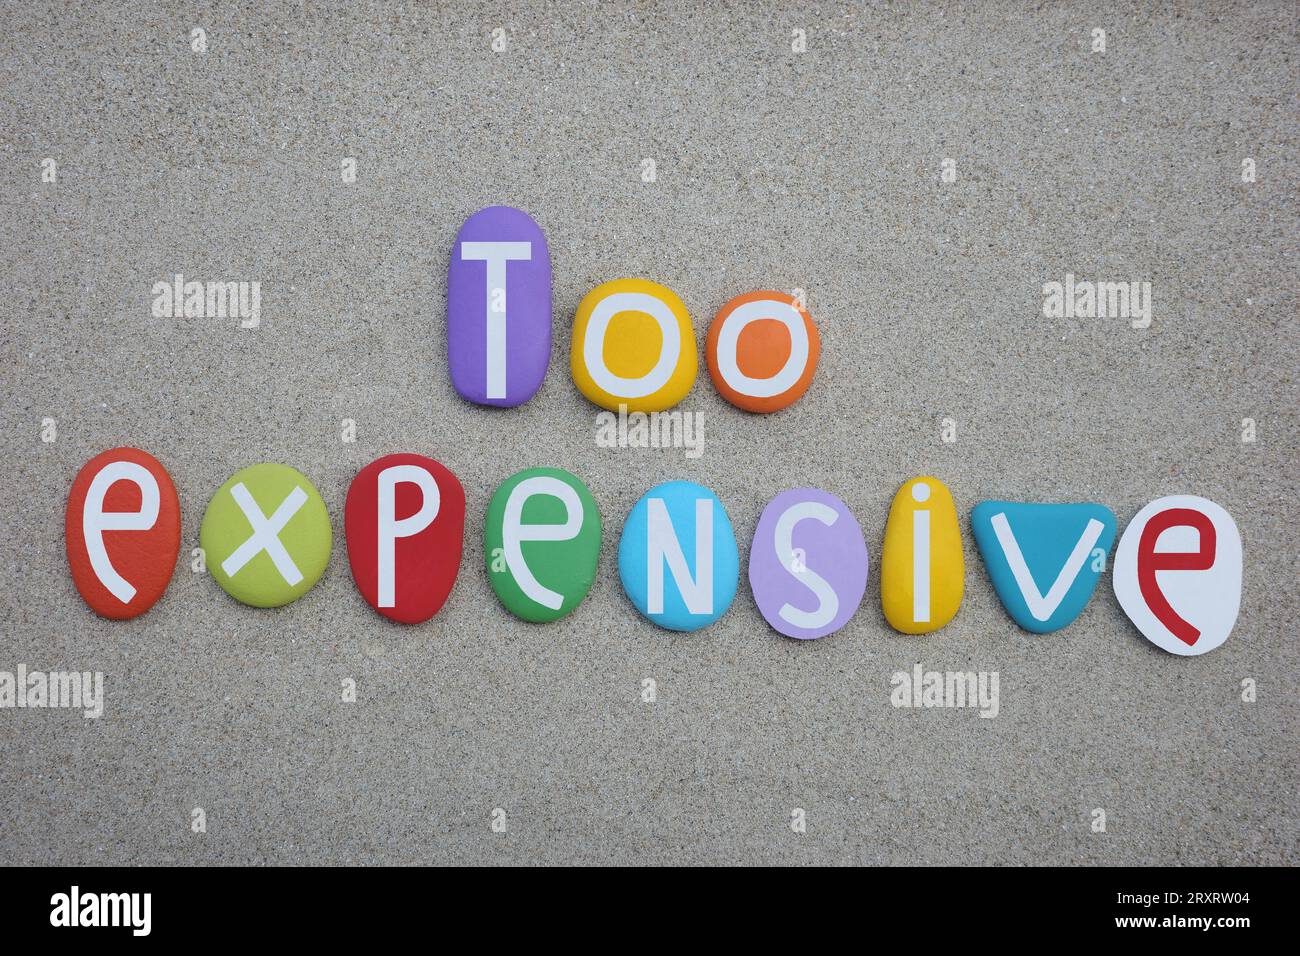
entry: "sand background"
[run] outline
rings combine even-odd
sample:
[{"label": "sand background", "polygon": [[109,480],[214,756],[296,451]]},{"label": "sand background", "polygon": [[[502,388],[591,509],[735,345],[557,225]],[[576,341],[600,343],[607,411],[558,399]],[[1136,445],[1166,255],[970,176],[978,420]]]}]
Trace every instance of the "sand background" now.
[{"label": "sand background", "polygon": [[[1294,4],[843,6],[657,4],[494,6],[232,4],[6,5],[0,13],[0,217],[4,481],[0,668],[103,670],[107,711],[99,721],[60,711],[0,711],[0,863],[1293,863],[1300,859],[1297,614],[1297,22]],[[1077,622],[1051,637],[1022,633],[1000,607],[969,534],[968,511],[982,498],[1104,502],[1124,525],[1144,503],[1171,492],[1209,496],[1235,516],[1247,553],[1241,614],[1229,643],[1202,658],[1173,658],[1130,626],[1105,579]],[[704,415],[705,453],[596,447],[595,412],[568,375],[569,328],[578,302],[596,283],[625,275],[655,279],[680,293],[700,337],[723,302],[753,288],[804,289],[823,338],[823,361],[809,394],[784,414],[753,417],[726,405],[703,374],[681,408]],[[874,571],[861,610],[845,629],[822,642],[794,643],[765,626],[744,580],[730,613],[707,631],[676,636],[642,620],[620,590],[615,554],[624,516],[646,488],[674,477],[704,482],[726,503],[746,562],[761,507],[782,488],[815,484],[845,499],[865,531]],[[542,392],[518,410],[480,409],[456,398],[445,366],[445,282],[451,243],[466,215],[499,201],[528,210],[547,233],[554,269],[554,358]],[[448,605],[431,623],[407,629],[379,619],[352,586],[342,532],[343,494],[361,466],[395,450],[431,454],[460,476],[468,496],[465,561]],[[125,624],[97,619],[78,598],[63,557],[63,509],[73,475],[93,454],[122,443],[150,450],[173,474],[184,509],[182,560],[167,595],[146,616]],[[242,607],[187,563],[209,495],[238,468],[264,459],[295,465],[315,482],[332,512],[336,551],[323,580],[299,602],[273,612]],[[499,607],[482,568],[482,518],[492,490],[517,469],[546,463],[586,480],[606,519],[598,582],[574,616],[549,626],[525,625]],[[956,621],[933,636],[901,637],[882,619],[876,570],[889,500],[904,479],[930,472],[954,491],[966,536],[967,596]],[[920,661],[927,669],[999,671],[1002,713],[891,708],[889,676]],[[262,282],[262,323],[151,317],[151,285],[180,272],[189,278]],[[1042,284],[1065,276],[1153,283],[1154,323],[1042,317]],[[189,29],[206,29],[208,53],[190,51]],[[58,183],[40,181],[42,158],[58,160]],[[957,182],[940,182],[943,158],[957,159]],[[790,830],[792,808],[807,810],[807,833]],[[940,442],[942,418],[956,421],[958,442]],[[207,833],[190,832],[192,808],[205,809]],[[807,31],[807,53],[791,53],[792,29]],[[1091,832],[1092,809],[1107,810],[1107,833]],[[1242,183],[1242,158],[1256,159],[1258,181]],[[642,679],[657,681],[658,702],[641,702]],[[357,703],[340,702],[343,679],[357,681]],[[1106,29],[1106,53],[1089,52],[1095,27]],[[41,442],[43,418],[57,419],[57,441]],[[1257,421],[1258,441],[1241,442],[1242,419]],[[344,157],[357,158],[357,182],[340,177]],[[1242,679],[1257,681],[1258,701],[1241,701]],[[341,442],[341,420],[356,421],[357,442]]]}]

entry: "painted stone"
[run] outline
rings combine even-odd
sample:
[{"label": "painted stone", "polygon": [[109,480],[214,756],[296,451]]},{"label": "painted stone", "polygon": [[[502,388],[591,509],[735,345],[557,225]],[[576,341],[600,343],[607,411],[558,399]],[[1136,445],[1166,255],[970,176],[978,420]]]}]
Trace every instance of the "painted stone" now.
[{"label": "painted stone", "polygon": [[594,582],[601,541],[601,517],[591,492],[576,476],[558,468],[533,468],[516,473],[501,484],[490,501],[485,518],[484,549],[489,581],[499,600],[512,613],[527,621],[548,622],[566,616],[582,602]]},{"label": "painted stone", "polygon": [[618,413],[622,405],[628,412],[653,412],[667,410],[680,402],[692,389],[698,370],[697,346],[690,317],[678,296],[664,286],[641,279],[621,279],[600,284],[583,299],[577,311],[572,337],[571,370],[575,383],[583,395],[601,407]]},{"label": "painted stone", "polygon": [[731,404],[750,412],[769,413],[788,407],[805,393],[813,379],[820,354],[820,339],[814,322],[804,307],[792,296],[776,291],[759,291],[737,296],[722,307],[710,327],[706,341],[706,360],[715,387]]},{"label": "painted stone", "polygon": [[345,507],[345,530],[349,561],[355,586],[368,604],[380,614],[399,623],[414,624],[428,620],[442,608],[457,578],[462,556],[465,498],[461,483],[451,471],[437,461],[417,454],[392,454],[377,459],[360,470],[349,486]]},{"label": "painted stone", "polygon": [[951,492],[942,482],[932,476],[922,476],[905,482],[893,500],[887,520],[881,558],[881,604],[886,619],[895,630],[909,634],[924,634],[940,629],[952,620],[961,605],[964,589],[964,555],[957,512]]},{"label": "painted stone", "polygon": [[1115,553],[1112,584],[1121,607],[1145,637],[1164,650],[1180,656],[1200,655],[1223,644],[1235,624],[1240,604],[1242,572],[1242,546],[1237,526],[1228,512],[1214,502],[1195,496],[1178,495],[1159,498],[1142,508],[1125,529]]},{"label": "painted stone", "polygon": [[711,490],[689,481],[672,481],[651,488],[631,510],[624,526],[619,547],[619,573],[625,591],[640,613],[656,624],[674,631],[693,631],[713,623],[727,611],[735,595],[739,571],[739,555],[731,523],[720,500]]},{"label": "painted stone", "polygon": [[65,544],[72,580],[84,600],[95,612],[110,619],[129,619],[144,613],[163,595],[173,575],[179,551],[181,531],[180,506],[175,487],[167,471],[152,455],[129,446],[101,452],[82,467],[71,486],[65,516]]},{"label": "painted stone", "polygon": [[859,608],[868,577],[868,554],[860,526],[844,502],[833,494],[809,487],[781,492],[766,505],[757,524],[749,557],[749,582],[758,608],[770,625],[782,635],[804,640],[824,637],[842,628]]},{"label": "painted stone", "polygon": [[1035,633],[1048,633],[1069,625],[1088,603],[1103,570],[1116,530],[1116,516],[1107,508],[1098,504],[1046,504],[985,501],[973,508],[971,519],[974,536],[993,584],[1006,610],[1021,627]]},{"label": "painted stone", "polygon": [[476,212],[464,222],[453,245],[448,275],[448,362],[454,387],[467,400],[488,406],[516,406],[530,399],[542,385],[551,355],[552,275],[547,244],[541,229],[527,213],[507,206],[492,206]]},{"label": "painted stone", "polygon": [[200,529],[200,540],[209,573],[233,598],[255,607],[279,607],[300,598],[317,582],[328,564],[332,543],[330,519],[326,506],[312,483],[297,470],[283,464],[262,463],[239,470],[217,490],[208,504]]}]

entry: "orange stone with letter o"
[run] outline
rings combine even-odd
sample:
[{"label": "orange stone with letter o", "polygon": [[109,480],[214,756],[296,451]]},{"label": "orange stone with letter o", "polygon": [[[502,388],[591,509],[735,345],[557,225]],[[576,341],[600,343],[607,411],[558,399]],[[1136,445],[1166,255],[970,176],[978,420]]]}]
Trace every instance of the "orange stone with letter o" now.
[{"label": "orange stone with letter o", "polygon": [[791,405],[807,390],[814,376],[820,353],[820,339],[814,322],[804,307],[792,296],[777,291],[758,291],[737,296],[724,305],[710,326],[706,343],[707,364],[716,389],[733,405],[751,412],[770,413]]}]

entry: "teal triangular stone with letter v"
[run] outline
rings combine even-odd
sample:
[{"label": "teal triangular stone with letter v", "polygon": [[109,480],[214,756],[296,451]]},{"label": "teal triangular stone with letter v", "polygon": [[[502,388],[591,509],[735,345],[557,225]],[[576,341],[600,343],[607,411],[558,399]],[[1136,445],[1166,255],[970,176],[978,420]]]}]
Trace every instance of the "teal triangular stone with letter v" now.
[{"label": "teal triangular stone with letter v", "polygon": [[1065,627],[1079,615],[1093,594],[1116,534],[1116,515],[1100,504],[1044,504],[985,501],[973,508],[971,519],[973,533],[996,592],[1010,615],[1024,630],[1045,634]]}]

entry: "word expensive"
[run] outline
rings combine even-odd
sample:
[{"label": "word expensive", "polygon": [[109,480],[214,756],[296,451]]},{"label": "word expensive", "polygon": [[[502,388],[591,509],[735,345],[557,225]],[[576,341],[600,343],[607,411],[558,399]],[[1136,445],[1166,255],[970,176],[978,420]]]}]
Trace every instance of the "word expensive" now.
[{"label": "word expensive", "polygon": [[[429,620],[446,602],[460,569],[465,519],[464,488],[449,468],[421,455],[395,453],[362,467],[346,493],[344,529],[352,577],[363,599],[382,616],[410,625]],[[1203,498],[1178,495],[1151,501],[1130,521],[1115,551],[1112,582],[1120,605],[1145,637],[1175,655],[1200,655],[1224,643],[1234,625],[1240,599],[1242,548],[1235,522],[1223,508]],[[69,495],[64,534],[72,580],[89,606],[105,617],[123,619],[141,615],[163,595],[174,571],[180,547],[180,503],[170,475],[154,457],[136,448],[114,448],[93,458],[78,472]],[[530,468],[505,479],[489,501],[482,535],[488,580],[504,608],[523,619],[542,623],[566,616],[583,601],[594,581],[602,539],[602,519],[593,496],[579,477],[558,468]],[[286,605],[310,590],[328,565],[333,535],[328,510],[312,482],[290,466],[262,463],[238,471],[214,493],[201,522],[200,541],[211,576],[235,599],[258,608]],[[860,526],[842,499],[821,489],[801,488],[783,491],[765,505],[749,551],[748,579],[758,610],[777,632],[796,639],[818,639],[841,629],[857,611],[865,592],[870,559]],[[626,594],[642,616],[667,629],[692,632],[719,619],[732,603],[739,579],[739,553],[729,515],[713,491],[689,481],[672,481],[652,488],[631,508],[618,544],[618,570]],[[1049,633],[1069,625],[1089,602],[1116,536],[1116,516],[1104,505],[983,501],[969,514],[974,537],[995,589],[1011,618],[1030,632]],[[889,510],[880,562],[881,604],[886,619],[897,631],[913,634],[936,631],[954,618],[963,599],[965,571],[957,509],[947,486],[925,475],[903,483]]]}]

